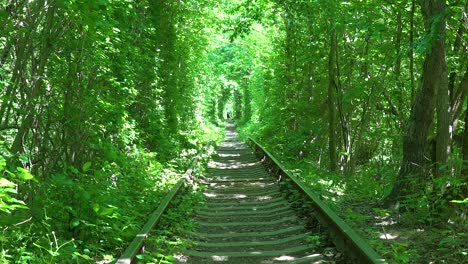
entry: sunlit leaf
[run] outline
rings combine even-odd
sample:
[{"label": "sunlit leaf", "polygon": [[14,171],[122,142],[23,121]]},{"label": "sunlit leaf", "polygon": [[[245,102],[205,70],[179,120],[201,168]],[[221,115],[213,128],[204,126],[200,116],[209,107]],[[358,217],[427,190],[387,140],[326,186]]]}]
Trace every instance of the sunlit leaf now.
[{"label": "sunlit leaf", "polygon": [[83,164],[82,169],[84,173],[88,172],[92,165],[92,162],[87,162]]},{"label": "sunlit leaf", "polygon": [[465,200],[451,200],[450,202],[454,203],[463,204],[468,204],[468,198],[463,199]]},{"label": "sunlit leaf", "polygon": [[34,176],[27,170],[21,167],[17,167],[17,169],[20,173],[17,175],[21,178],[25,180],[30,180],[34,178]]},{"label": "sunlit leaf", "polygon": [[95,203],[92,205],[93,211],[97,213],[98,212],[100,208],[99,204]]},{"label": "sunlit leaf", "polygon": [[16,186],[16,184],[4,178],[0,178],[0,187],[12,187]]}]

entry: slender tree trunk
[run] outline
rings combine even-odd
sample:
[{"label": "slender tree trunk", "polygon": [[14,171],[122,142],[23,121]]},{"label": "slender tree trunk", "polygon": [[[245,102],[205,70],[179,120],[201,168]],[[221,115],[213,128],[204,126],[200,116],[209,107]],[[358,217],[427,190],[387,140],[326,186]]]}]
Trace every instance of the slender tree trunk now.
[{"label": "slender tree trunk", "polygon": [[[428,180],[427,175],[427,159],[425,155],[428,143],[428,137],[433,120],[436,101],[435,95],[440,86],[447,85],[442,79],[447,78],[446,71],[444,30],[445,26],[445,20],[441,18],[445,10],[445,5],[444,1],[438,0],[425,0],[422,4],[422,10],[425,17],[428,35],[437,36],[432,39],[431,44],[431,49],[427,51],[423,68],[421,88],[417,93],[406,128],[403,138],[403,157],[400,169],[392,190],[386,200],[387,205],[395,208],[399,208],[399,203],[411,194],[416,194],[422,191]],[[430,31],[435,29],[435,33]]]},{"label": "slender tree trunk", "polygon": [[455,93],[453,101],[451,105],[452,113],[452,122],[453,130],[455,130],[456,126],[456,122],[458,119],[462,111],[465,100],[468,93],[468,66],[463,77],[460,83],[459,87]]},{"label": "slender tree trunk", "polygon": [[410,33],[409,40],[411,47],[409,50],[409,54],[410,64],[409,66],[410,70],[410,81],[411,95],[410,104],[413,104],[414,101],[415,91],[414,68],[414,47],[413,49],[414,43],[414,33],[415,29],[414,25],[414,21],[416,1],[414,0],[413,0],[411,4],[410,21]]},{"label": "slender tree trunk", "polygon": [[14,51],[13,54],[14,65],[8,87],[5,93],[6,100],[2,103],[0,110],[0,124],[3,126],[7,126],[10,120],[9,121],[8,115],[10,110],[13,106],[13,102],[16,101],[16,94],[19,89],[20,83],[22,79],[26,78],[27,74],[27,62],[29,58],[30,50],[32,53],[32,40],[31,42],[32,36],[31,35],[36,29],[34,25],[29,25],[28,29],[25,33],[16,32],[13,38],[16,38]]},{"label": "slender tree trunk", "polygon": [[175,56],[174,51],[176,47],[177,38],[175,24],[176,15],[174,9],[172,1],[166,0],[162,1],[156,1],[152,6],[152,17],[157,29],[165,38],[160,39],[157,44],[160,51],[161,66],[159,72],[160,72],[161,86],[163,88],[165,100],[163,102],[165,117],[168,131],[170,135],[177,135],[178,123],[178,114],[180,95],[178,91],[177,82],[175,78],[177,69],[179,66],[179,59]]},{"label": "slender tree trunk", "polygon": [[41,95],[42,89],[44,82],[44,74],[47,62],[52,50],[52,29],[55,13],[55,8],[53,5],[48,7],[46,14],[46,22],[41,34],[41,44],[38,61],[35,61],[34,56],[32,59],[31,72],[31,76],[34,76],[32,86],[30,91],[28,91],[28,103],[26,104],[27,110],[26,116],[23,120],[11,147],[11,152],[14,154],[21,152],[23,148],[23,144],[27,134],[29,133],[33,125],[36,115],[35,102],[37,97]]},{"label": "slender tree trunk", "polygon": [[[454,132],[458,124],[458,120],[462,110],[468,90],[468,66],[465,65],[465,72],[459,85],[459,89],[455,90],[455,82],[457,78],[458,74],[455,70],[450,73],[449,82],[449,89],[451,97],[452,121],[451,119],[453,130]],[[461,15],[459,28],[458,28],[452,51],[456,54],[460,56],[460,58],[466,58],[466,48],[462,44],[464,35],[467,29],[466,25],[468,22],[468,18],[466,14],[468,10],[468,0],[467,0],[463,11]]]},{"label": "slender tree trunk", "polygon": [[467,189],[468,177],[468,162],[465,161],[468,161],[468,111],[465,111],[464,123],[465,123],[463,134],[463,140],[462,153],[462,157],[465,162],[463,162],[462,173],[462,175],[465,180],[465,190]]},{"label": "slender tree trunk", "polygon": [[334,22],[331,23],[330,44],[330,49],[328,65],[329,84],[328,87],[328,104],[329,126],[329,142],[328,146],[329,150],[329,157],[330,163],[329,167],[330,171],[337,171],[336,143],[336,134],[335,130],[336,126],[335,121],[335,117],[336,113],[335,108],[335,92],[337,88],[336,71],[336,61],[335,57],[337,52],[337,35],[335,27]]},{"label": "slender tree trunk", "polygon": [[[460,20],[460,24],[458,30],[457,29],[455,40],[452,48],[452,52],[457,55],[459,55],[460,49],[461,47],[462,37],[464,33],[465,23],[465,19],[463,18],[464,14],[462,14],[462,18]],[[449,89],[451,97],[451,102],[453,106],[455,91],[455,84],[458,74],[458,72],[454,69],[450,72],[449,79]]]},{"label": "slender tree trunk", "polygon": [[394,70],[397,83],[398,87],[402,87],[401,76],[401,60],[402,62],[401,55],[401,49],[402,33],[403,29],[402,14],[400,10],[399,10],[397,14],[397,30],[395,38],[396,57],[395,70]]},{"label": "slender tree trunk", "polygon": [[[443,3],[436,3],[436,12],[443,15],[436,19],[440,19],[438,27],[438,35],[436,35],[437,39],[433,47],[433,52],[437,52],[438,60],[440,64],[438,66],[439,68],[437,74],[438,78],[435,89],[436,89],[437,124],[436,147],[436,164],[438,168],[447,163],[450,152],[450,144],[452,132],[451,119],[452,115],[450,105],[450,98],[448,86],[448,74],[445,47],[445,37],[446,33],[445,24],[445,14],[443,14],[445,7],[444,1],[440,1]],[[427,17],[433,16],[428,9],[427,12]],[[438,174],[440,170],[436,170],[436,174]]]}]

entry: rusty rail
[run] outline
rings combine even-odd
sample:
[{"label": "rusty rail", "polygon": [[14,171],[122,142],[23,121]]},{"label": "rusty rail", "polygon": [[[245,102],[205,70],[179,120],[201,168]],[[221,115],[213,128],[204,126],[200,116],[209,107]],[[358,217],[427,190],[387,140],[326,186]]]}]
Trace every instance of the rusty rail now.
[{"label": "rusty rail", "polygon": [[249,137],[249,139],[253,146],[257,154],[261,154],[265,160],[270,161],[270,166],[274,167],[275,171],[281,176],[279,180],[282,181],[289,178],[295,189],[300,192],[311,201],[311,205],[314,210],[315,215],[322,225],[326,227],[331,233],[332,240],[336,247],[344,253],[356,263],[367,263],[376,264],[387,263],[384,259],[377,254],[360,236],[335,213],[315,194],[303,183],[293,175],[291,175],[279,161],[261,145],[253,139]]},{"label": "rusty rail", "polygon": [[185,183],[187,178],[191,178],[192,170],[188,169],[184,175],[171,190],[164,198],[161,202],[158,207],[151,215],[148,221],[138,233],[127,248],[116,262],[116,264],[129,264],[133,263],[135,257],[141,250],[143,246],[144,242],[148,237],[151,231],[157,224],[162,216],[169,206],[170,202],[185,188]]}]

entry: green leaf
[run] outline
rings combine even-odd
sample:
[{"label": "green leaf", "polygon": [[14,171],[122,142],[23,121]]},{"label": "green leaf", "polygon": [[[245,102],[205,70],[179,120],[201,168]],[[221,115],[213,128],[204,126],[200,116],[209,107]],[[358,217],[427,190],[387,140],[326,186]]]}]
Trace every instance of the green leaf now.
[{"label": "green leaf", "polygon": [[12,188],[5,188],[1,190],[6,193],[7,192],[17,194],[18,193],[16,189]]},{"label": "green leaf", "polygon": [[72,166],[70,166],[70,171],[75,174],[79,174],[79,173],[78,169]]},{"label": "green leaf", "polygon": [[15,198],[11,198],[11,201],[18,204],[26,205],[24,201],[19,200]]},{"label": "green leaf", "polygon": [[4,178],[0,178],[0,187],[12,187],[16,186],[16,184]]},{"label": "green leaf", "polygon": [[73,252],[74,255],[82,258],[86,260],[92,260],[92,258],[90,256],[83,254],[80,253],[75,251],[76,252]]},{"label": "green leaf", "polygon": [[13,209],[28,209],[28,207],[24,205],[20,204],[16,204],[9,206]]},{"label": "green leaf", "polygon": [[80,222],[79,219],[73,219],[70,224],[70,227],[73,228],[79,226]]},{"label": "green leaf", "polygon": [[20,155],[19,159],[24,162],[28,162],[29,160],[28,156],[23,154],[21,155]]},{"label": "green leaf", "polygon": [[34,177],[28,170],[21,167],[17,167],[17,170],[20,172],[18,176],[23,179],[26,180],[30,180],[34,178]]},{"label": "green leaf", "polygon": [[5,170],[5,171],[10,177],[15,178],[16,178],[16,174],[8,170]]},{"label": "green leaf", "polygon": [[116,209],[117,208],[112,207],[110,208],[106,208],[101,210],[99,214],[102,216],[107,216],[112,214]]},{"label": "green leaf", "polygon": [[87,161],[89,162],[84,163],[82,167],[83,172],[86,173],[91,168],[92,162],[91,162]]},{"label": "green leaf", "polygon": [[468,198],[463,199],[465,200],[455,200],[449,201],[453,203],[463,204],[467,204],[468,202]]},{"label": "green leaf", "polygon": [[95,202],[92,206],[94,212],[98,213],[100,208],[99,204],[96,203]]},{"label": "green leaf", "polygon": [[0,171],[3,170],[6,165],[6,159],[4,157],[0,156]]}]

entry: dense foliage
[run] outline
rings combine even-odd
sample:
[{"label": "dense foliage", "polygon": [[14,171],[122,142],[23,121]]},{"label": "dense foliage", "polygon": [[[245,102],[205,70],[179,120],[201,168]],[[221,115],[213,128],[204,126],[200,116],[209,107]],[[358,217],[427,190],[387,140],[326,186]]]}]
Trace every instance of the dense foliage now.
[{"label": "dense foliage", "polygon": [[[447,262],[458,261],[467,255],[461,247],[466,227],[468,136],[466,106],[466,95],[468,88],[467,1],[360,1],[258,1],[240,1],[234,16],[231,31],[235,46],[244,49],[243,74],[238,80],[248,79],[247,87],[241,85],[243,107],[249,107],[238,118],[238,124],[242,126],[246,135],[253,135],[283,160],[295,174],[316,187],[323,197],[339,208],[345,218],[366,225],[379,219],[393,217],[391,222],[421,230],[435,225],[442,231],[427,231],[433,239],[429,244],[442,251],[448,247],[456,254]],[[427,246],[409,251],[408,240],[402,239],[393,245],[395,250],[376,245],[384,256],[397,262],[418,262],[427,257]],[[456,237],[449,246],[437,244],[440,232]],[[352,217],[360,214],[352,211],[364,212],[361,220]],[[382,230],[373,233],[377,239]]]},{"label": "dense foliage", "polygon": [[[443,1],[424,1],[420,9],[419,3],[370,1],[363,2],[305,1],[245,1],[238,7],[246,12],[241,14],[258,23],[239,23],[233,29],[233,35],[251,33],[233,43],[239,47],[246,46],[243,63],[244,73],[238,80],[249,79],[248,88],[241,86],[243,97],[241,101],[251,109],[239,117],[239,124],[245,124],[250,132],[261,138],[279,153],[285,153],[291,160],[312,163],[319,169],[328,169],[352,178],[359,171],[369,172],[374,167],[374,177],[385,177],[385,182],[392,182],[400,167],[405,167],[411,153],[416,152],[422,157],[416,164],[420,169],[411,168],[399,174],[397,181],[410,180],[406,175],[413,175],[418,182],[407,186],[409,192],[430,190],[439,197],[448,191],[457,198],[462,198],[466,171],[462,166],[464,141],[464,120],[465,96],[467,85],[466,2],[460,1],[446,8]],[[392,197],[393,201],[404,202],[407,193],[401,192]],[[381,195],[389,195],[393,186],[387,186]],[[413,130],[425,131],[417,135]],[[442,102],[444,95],[450,96]]]},{"label": "dense foliage", "polygon": [[[261,0],[212,1],[180,0],[139,1],[121,0],[0,0],[0,235],[1,263],[55,263],[95,261],[115,257],[126,245],[164,194],[205,145],[219,139],[220,129],[227,115],[233,117],[244,133],[255,137],[281,158],[294,173],[321,191],[324,198],[342,202],[348,221],[361,222],[353,206],[365,202],[374,216],[387,219],[390,215],[400,223],[413,227],[438,226],[440,233],[457,238],[441,248],[454,250],[455,259],[465,253],[457,244],[466,225],[466,196],[468,192],[468,141],[466,96],[468,88],[468,1],[416,0],[409,1]],[[404,242],[394,243],[389,249],[376,242],[379,252],[401,264],[417,258]]]},{"label": "dense foliage", "polygon": [[0,84],[0,133],[2,141],[0,167],[2,171],[0,199],[1,207],[0,262],[25,263],[62,263],[112,257],[128,243],[164,194],[178,178],[181,171],[189,167],[192,159],[203,146],[217,139],[217,129],[203,119],[207,77],[199,75],[208,65],[205,59],[209,30],[203,23],[212,23],[211,2],[186,1],[181,4],[171,1],[38,1],[0,1]]}]

